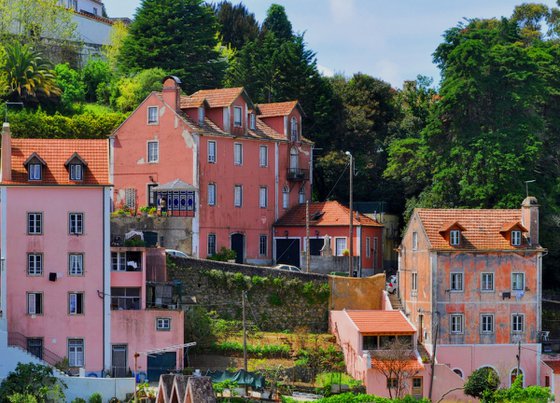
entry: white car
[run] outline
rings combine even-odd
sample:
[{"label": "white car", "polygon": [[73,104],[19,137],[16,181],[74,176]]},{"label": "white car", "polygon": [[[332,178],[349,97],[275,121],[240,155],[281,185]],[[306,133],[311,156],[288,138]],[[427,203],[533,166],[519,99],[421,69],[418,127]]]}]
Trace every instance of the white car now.
[{"label": "white car", "polygon": [[186,258],[190,257],[187,254],[181,251],[172,249],[166,249],[166,254],[171,256],[173,257]]},{"label": "white car", "polygon": [[386,289],[388,293],[393,294],[397,291],[398,283],[398,278],[396,275],[392,275],[390,276],[389,276],[387,281],[386,284]]},{"label": "white car", "polygon": [[296,266],[284,264],[279,264],[273,267],[273,268],[281,270],[289,271],[294,272],[302,272],[302,270]]}]

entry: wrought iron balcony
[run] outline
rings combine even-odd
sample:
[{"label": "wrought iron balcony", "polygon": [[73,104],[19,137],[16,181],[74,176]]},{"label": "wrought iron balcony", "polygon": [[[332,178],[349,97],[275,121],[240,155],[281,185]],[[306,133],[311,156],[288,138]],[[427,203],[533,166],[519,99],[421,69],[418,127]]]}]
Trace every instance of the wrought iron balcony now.
[{"label": "wrought iron balcony", "polygon": [[304,181],[309,180],[309,170],[305,169],[295,168],[288,168],[287,173],[287,179],[291,181]]}]

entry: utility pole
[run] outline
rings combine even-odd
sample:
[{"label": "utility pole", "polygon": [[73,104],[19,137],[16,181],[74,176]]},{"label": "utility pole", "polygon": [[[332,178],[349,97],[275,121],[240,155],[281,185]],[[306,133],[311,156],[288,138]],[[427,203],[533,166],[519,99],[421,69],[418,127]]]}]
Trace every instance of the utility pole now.
[{"label": "utility pole", "polygon": [[246,335],[247,337],[246,328],[246,306],[245,302],[246,296],[246,291],[242,291],[242,310],[243,332],[243,350],[244,370],[247,371],[247,340]]},{"label": "utility pole", "polygon": [[310,231],[309,214],[309,200],[306,200],[306,252],[307,250],[306,257],[306,272],[309,273],[310,271],[310,242],[309,235]]},{"label": "utility pole", "polygon": [[437,344],[439,333],[439,312],[435,311],[433,317],[434,315],[437,321],[435,325],[435,337],[433,345],[433,353],[431,365],[431,370],[430,383],[429,394],[428,398],[431,402],[432,396],[434,378],[435,364],[437,348]]},{"label": "utility pole", "polygon": [[353,183],[354,167],[353,158],[352,154],[348,151],[346,151],[346,155],[348,155],[350,159],[349,168],[349,277],[353,277]]},{"label": "utility pole", "polygon": [[516,357],[517,359],[517,370],[516,377],[520,375],[520,366],[521,348],[521,337],[519,334],[518,345],[518,353]]}]

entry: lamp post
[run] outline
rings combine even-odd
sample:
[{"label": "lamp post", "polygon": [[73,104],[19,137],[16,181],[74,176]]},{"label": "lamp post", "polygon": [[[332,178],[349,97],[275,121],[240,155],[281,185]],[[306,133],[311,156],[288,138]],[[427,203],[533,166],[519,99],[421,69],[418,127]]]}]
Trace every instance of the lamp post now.
[{"label": "lamp post", "polygon": [[353,158],[352,154],[348,151],[344,152],[349,158],[349,277],[353,277],[353,170],[354,172],[353,163]]}]

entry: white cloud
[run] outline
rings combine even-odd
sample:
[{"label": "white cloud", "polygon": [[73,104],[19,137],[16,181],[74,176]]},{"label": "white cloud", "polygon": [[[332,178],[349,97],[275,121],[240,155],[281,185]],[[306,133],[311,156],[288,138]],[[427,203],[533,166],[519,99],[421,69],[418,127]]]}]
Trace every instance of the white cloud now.
[{"label": "white cloud", "polygon": [[337,24],[345,23],[350,22],[357,17],[356,13],[355,2],[354,0],[330,0],[329,3],[331,16],[333,21]]},{"label": "white cloud", "polygon": [[327,67],[320,64],[317,64],[317,68],[321,75],[322,75],[326,77],[333,77],[334,75],[334,71],[330,68]]}]

